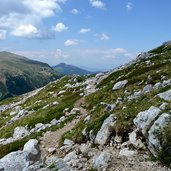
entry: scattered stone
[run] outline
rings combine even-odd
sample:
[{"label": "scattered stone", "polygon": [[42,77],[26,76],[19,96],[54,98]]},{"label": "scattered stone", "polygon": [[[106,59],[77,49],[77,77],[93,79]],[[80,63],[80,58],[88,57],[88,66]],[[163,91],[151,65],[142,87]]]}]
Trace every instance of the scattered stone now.
[{"label": "scattered stone", "polygon": [[117,90],[126,86],[127,83],[128,85],[128,81],[126,80],[122,81],[120,81],[116,83],[112,89],[113,90]]},{"label": "scattered stone", "polygon": [[65,139],[63,144],[65,145],[72,146],[74,145],[74,142],[72,140],[66,139]]},{"label": "scattered stone", "polygon": [[106,170],[108,166],[108,162],[109,162],[111,158],[111,154],[105,151],[104,151],[102,152],[101,152],[99,156],[96,156],[93,163],[94,163],[94,169],[95,167],[98,171],[105,170]]},{"label": "scattered stone", "polygon": [[29,133],[29,131],[24,127],[17,127],[14,129],[13,138],[15,139],[19,139],[24,137],[28,135]]},{"label": "scattered stone", "polygon": [[166,100],[167,101],[171,101],[171,89],[167,91],[159,94],[156,96],[158,96],[162,99]]},{"label": "scattered stone", "polygon": [[130,148],[123,148],[125,149],[121,149],[120,154],[119,152],[120,156],[130,157],[133,157],[138,154],[137,151],[131,150],[128,149]]},{"label": "scattered stone", "polygon": [[50,148],[47,150],[50,154],[54,154],[56,152],[56,148],[50,147],[52,148]]}]

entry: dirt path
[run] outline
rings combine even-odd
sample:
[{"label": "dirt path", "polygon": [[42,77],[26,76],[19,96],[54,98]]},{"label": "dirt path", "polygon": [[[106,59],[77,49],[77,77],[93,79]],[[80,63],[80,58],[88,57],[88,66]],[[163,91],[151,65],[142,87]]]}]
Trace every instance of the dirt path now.
[{"label": "dirt path", "polygon": [[75,108],[79,108],[80,109],[80,113],[81,113],[79,118],[76,118],[71,121],[72,122],[67,123],[64,127],[53,132],[49,132],[45,133],[43,137],[41,138],[40,147],[41,152],[42,156],[47,156],[48,154],[47,149],[52,148],[50,147],[55,148],[56,148],[60,145],[58,144],[62,135],[72,129],[73,129],[76,124],[84,117],[88,114],[86,110],[81,107],[85,102],[84,98],[82,98],[80,99],[76,102],[74,106]]}]

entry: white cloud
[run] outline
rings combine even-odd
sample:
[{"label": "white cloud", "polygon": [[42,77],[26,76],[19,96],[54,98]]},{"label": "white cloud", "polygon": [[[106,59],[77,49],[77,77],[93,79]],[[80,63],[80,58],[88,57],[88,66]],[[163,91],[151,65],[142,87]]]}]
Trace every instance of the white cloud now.
[{"label": "white cloud", "polygon": [[33,38],[37,36],[39,32],[37,28],[34,26],[30,24],[31,25],[21,25],[10,33],[13,35],[19,37],[29,38]]},{"label": "white cloud", "polygon": [[133,4],[129,2],[128,2],[126,6],[126,7],[128,11],[132,11],[133,7]]},{"label": "white cloud", "polygon": [[6,39],[6,35],[7,31],[5,30],[0,30],[0,40],[5,40]]},{"label": "white cloud", "polygon": [[[61,3],[65,3],[67,0],[19,0],[6,0],[1,2],[0,9],[0,27],[1,29],[11,31],[15,33],[14,30],[17,30],[19,26],[25,25],[24,26],[32,25],[38,27],[39,27],[40,30],[45,29],[43,25],[43,19],[49,17],[53,16],[62,11],[61,7]],[[51,34],[51,33],[50,33],[49,34],[47,30],[46,31],[42,31],[42,33],[37,36],[37,38],[41,38],[43,33],[44,37]],[[48,31],[52,32],[52,30],[50,31],[50,30]]]},{"label": "white cloud", "polygon": [[67,28],[63,23],[59,22],[61,23],[57,23],[54,29],[56,32],[63,32],[68,30],[68,26]]},{"label": "white cloud", "polygon": [[71,13],[76,14],[80,12],[78,10],[74,8],[75,9],[72,9]]},{"label": "white cloud", "polygon": [[61,11],[61,9],[58,3],[57,4],[55,0],[24,0],[23,3],[27,7],[34,13],[40,16],[41,17],[47,17],[51,16],[55,14],[55,11]]},{"label": "white cloud", "polygon": [[103,1],[97,0],[89,0],[89,1],[92,6],[93,7],[101,9],[105,9],[105,3],[101,2]]},{"label": "white cloud", "polygon": [[91,31],[91,29],[89,28],[84,28],[80,29],[79,33],[82,33],[83,34]]},{"label": "white cloud", "polygon": [[78,40],[72,39],[74,40],[66,40],[64,44],[66,45],[64,46],[73,46],[78,44]]},{"label": "white cloud", "polygon": [[110,38],[109,37],[106,33],[102,33],[100,39],[101,40],[109,40]]},{"label": "white cloud", "polygon": [[55,55],[56,58],[68,58],[68,55],[64,53],[61,49],[57,49],[54,55]]}]

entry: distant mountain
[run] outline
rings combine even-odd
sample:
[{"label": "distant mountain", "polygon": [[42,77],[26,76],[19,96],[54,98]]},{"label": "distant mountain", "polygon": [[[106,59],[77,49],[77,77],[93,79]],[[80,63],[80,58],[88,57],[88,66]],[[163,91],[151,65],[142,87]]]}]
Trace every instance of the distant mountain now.
[{"label": "distant mountain", "polygon": [[82,69],[78,67],[72,65],[68,65],[64,63],[61,63],[53,67],[54,70],[64,75],[74,75],[74,74],[82,76],[82,75],[93,74],[93,72]]},{"label": "distant mountain", "polygon": [[35,89],[41,87],[54,80],[58,78],[59,78],[60,75],[51,68],[48,64],[28,59],[28,58],[11,53],[7,52],[0,52],[0,100],[6,97],[13,96],[25,93]]}]

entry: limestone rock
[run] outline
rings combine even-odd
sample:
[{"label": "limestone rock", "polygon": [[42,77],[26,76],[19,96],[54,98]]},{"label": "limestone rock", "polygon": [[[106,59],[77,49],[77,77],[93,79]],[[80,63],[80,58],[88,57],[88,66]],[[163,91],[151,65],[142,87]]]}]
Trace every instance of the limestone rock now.
[{"label": "limestone rock", "polygon": [[17,127],[14,129],[13,138],[15,139],[19,139],[28,135],[29,133],[29,131],[24,127]]},{"label": "limestone rock", "polygon": [[125,85],[129,82],[126,80],[122,80],[124,81],[120,81],[116,83],[112,89],[113,90],[117,90],[121,88],[125,87]]},{"label": "limestone rock", "polygon": [[94,168],[95,168],[99,171],[107,169],[108,165],[108,161],[109,162],[111,158],[111,154],[105,151],[101,152],[99,156],[96,156],[95,160],[94,158]]},{"label": "limestone rock", "polygon": [[166,113],[163,113],[154,123],[148,132],[148,147],[150,151],[151,151],[154,156],[158,156],[157,155],[161,148],[161,144],[160,139],[159,137],[161,132],[162,132],[163,128],[165,128],[170,121],[171,119],[171,115]]},{"label": "limestone rock", "polygon": [[159,94],[156,96],[158,96],[162,99],[166,100],[167,101],[171,101],[171,89],[167,91]]},{"label": "limestone rock", "polygon": [[106,144],[109,137],[111,133],[111,131],[116,121],[116,118],[113,114],[111,115],[107,118],[105,119],[100,130],[98,132],[95,139],[95,143],[101,145],[102,145]]},{"label": "limestone rock", "polygon": [[159,108],[152,106],[147,110],[139,113],[138,114],[134,120],[133,121],[134,123],[137,127],[142,133],[145,137],[149,128],[150,130],[151,124],[154,121],[161,111]]},{"label": "limestone rock", "polygon": [[137,151],[131,150],[128,149],[130,148],[123,148],[125,149],[121,149],[120,154],[119,152],[120,156],[131,157],[135,156],[137,153]]},{"label": "limestone rock", "polygon": [[38,160],[40,156],[38,155],[40,155],[40,151],[38,145],[38,140],[34,139],[31,139],[24,145],[23,152],[27,152],[29,157],[29,160],[34,161]]}]

